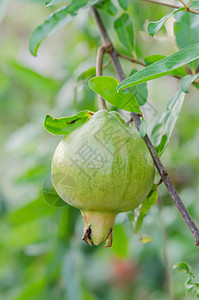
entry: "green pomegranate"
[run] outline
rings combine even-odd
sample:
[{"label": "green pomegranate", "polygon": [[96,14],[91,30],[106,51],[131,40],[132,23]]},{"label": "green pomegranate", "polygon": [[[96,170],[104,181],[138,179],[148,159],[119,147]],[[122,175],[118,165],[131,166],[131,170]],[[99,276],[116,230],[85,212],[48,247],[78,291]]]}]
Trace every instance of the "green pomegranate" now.
[{"label": "green pomegranate", "polygon": [[113,227],[116,215],[121,212],[125,212],[135,208],[145,200],[152,186],[154,179],[154,166],[152,158],[145,144],[134,126],[130,128],[119,115],[118,113],[101,110],[96,113],[90,118],[88,122],[75,130],[61,141],[55,151],[52,161],[52,180],[56,190],[60,197],[69,204],[81,210],[85,223],[83,239],[91,245],[99,245],[106,240],[106,247],[110,247],[112,243],[112,235]]}]

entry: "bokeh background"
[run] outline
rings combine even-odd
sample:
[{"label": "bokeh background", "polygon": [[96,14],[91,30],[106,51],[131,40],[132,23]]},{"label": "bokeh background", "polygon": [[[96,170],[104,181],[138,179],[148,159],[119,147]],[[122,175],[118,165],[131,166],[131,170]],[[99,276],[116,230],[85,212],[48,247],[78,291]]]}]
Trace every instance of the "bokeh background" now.
[{"label": "bokeh background", "polygon": [[[161,185],[159,189],[160,200],[150,211],[144,221],[142,234],[152,237],[151,243],[141,243],[140,236],[132,233],[125,214],[120,214],[115,221],[113,248],[105,249],[101,246],[92,248],[81,240],[83,225],[83,221],[80,212],[72,207],[56,208],[50,206],[43,196],[44,187],[50,176],[50,166],[52,155],[61,137],[52,136],[44,130],[43,122],[47,113],[55,117],[69,116],[83,109],[97,110],[97,96],[87,87],[87,81],[78,79],[82,72],[95,65],[97,48],[100,44],[99,33],[88,11],[81,13],[66,27],[44,41],[39,49],[37,58],[30,55],[28,48],[29,35],[55,8],[46,8],[43,0],[27,1],[14,0],[0,2],[0,141],[1,145],[0,158],[0,300],[55,300],[128,300],[132,299],[143,300],[186,299],[184,286],[186,275],[171,268],[174,264],[185,261],[191,265],[197,277],[199,267],[198,248],[194,246],[194,239],[170,198],[165,187]],[[181,197],[195,221],[199,226],[199,203],[198,199],[199,189],[199,100],[198,91],[193,86],[186,98],[169,146],[162,158]],[[132,17],[136,31],[137,49],[138,58],[142,60],[145,56],[156,54],[169,55],[178,50],[173,32],[174,18],[170,18],[154,39],[146,33],[147,20],[157,20],[170,12],[169,8],[146,3],[132,1],[129,11]],[[149,92],[148,103],[144,108],[144,113],[149,125],[149,130],[165,110],[170,97],[179,87],[179,80],[168,76],[148,83]],[[101,13],[107,28],[117,49],[126,54],[114,33],[112,16]],[[121,61],[127,76],[135,66],[128,62]],[[115,77],[113,69],[110,65],[104,72]]]}]

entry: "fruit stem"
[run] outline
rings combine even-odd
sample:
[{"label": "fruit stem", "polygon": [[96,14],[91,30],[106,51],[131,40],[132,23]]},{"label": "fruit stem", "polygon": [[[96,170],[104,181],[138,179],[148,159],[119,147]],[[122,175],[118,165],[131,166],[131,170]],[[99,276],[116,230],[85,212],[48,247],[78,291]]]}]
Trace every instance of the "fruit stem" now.
[{"label": "fruit stem", "polygon": [[85,222],[84,233],[82,239],[86,242],[93,246],[93,245],[97,246],[106,241],[106,243],[104,247],[111,247],[112,243],[113,235],[113,228],[115,220],[116,214],[116,213],[100,211],[92,211],[86,210],[88,211],[81,211],[82,214]]}]

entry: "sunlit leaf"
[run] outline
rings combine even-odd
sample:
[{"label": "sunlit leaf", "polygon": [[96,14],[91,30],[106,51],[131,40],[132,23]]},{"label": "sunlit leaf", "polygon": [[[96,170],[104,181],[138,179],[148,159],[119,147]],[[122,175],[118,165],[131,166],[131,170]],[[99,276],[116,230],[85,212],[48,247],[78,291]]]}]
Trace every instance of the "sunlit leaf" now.
[{"label": "sunlit leaf", "polygon": [[29,45],[29,49],[32,55],[36,56],[38,48],[43,40],[45,38],[48,36],[53,34],[66,25],[82,10],[83,10],[97,3],[100,0],[73,0],[68,6],[60,9],[51,15],[50,16],[44,23],[37,27],[33,32],[30,38]]},{"label": "sunlit leaf", "polygon": [[177,9],[165,16],[159,20],[154,22],[150,22],[148,25],[147,29],[148,33],[150,36],[154,36],[162,27],[168,18],[169,18],[176,13],[180,11],[185,10],[185,8],[183,7],[178,9]]},{"label": "sunlit leaf", "polygon": [[113,105],[117,107],[127,111],[141,113],[138,103],[136,99],[129,90],[124,91],[120,91],[118,94],[116,89],[119,82],[115,79],[111,77],[105,76],[99,76],[93,78],[89,80],[89,87],[95,92],[101,96],[107,101]]},{"label": "sunlit leaf", "polygon": [[151,80],[157,78],[159,78],[170,73],[171,71],[176,69],[186,64],[199,58],[199,43],[195,43],[197,44],[190,45],[180,50],[174,54],[165,58],[165,59],[159,61],[151,65],[150,65],[134,74],[120,83],[117,88],[118,90],[122,89]]},{"label": "sunlit leaf", "polygon": [[172,134],[175,124],[180,114],[183,103],[184,102],[185,94],[180,91],[177,91],[173,97],[172,97],[167,106],[167,111],[163,113],[163,114],[160,119],[155,125],[152,131],[151,135],[151,139],[154,146],[158,154],[160,155],[164,152]]},{"label": "sunlit leaf", "polygon": [[151,236],[145,235],[141,235],[140,239],[143,244],[144,244],[152,242],[153,238]]},{"label": "sunlit leaf", "polygon": [[134,48],[134,34],[133,25],[132,21],[130,17],[127,13],[123,13],[114,23],[114,27],[120,41],[126,48],[131,53],[133,52]]},{"label": "sunlit leaf", "polygon": [[94,113],[90,111],[81,111],[81,112],[75,115],[70,117],[66,117],[55,119],[53,118],[49,115],[47,115],[45,120],[44,122],[44,126],[46,129],[46,130],[55,135],[66,135],[70,133],[77,128],[81,126],[86,122],[89,120],[89,119]]}]

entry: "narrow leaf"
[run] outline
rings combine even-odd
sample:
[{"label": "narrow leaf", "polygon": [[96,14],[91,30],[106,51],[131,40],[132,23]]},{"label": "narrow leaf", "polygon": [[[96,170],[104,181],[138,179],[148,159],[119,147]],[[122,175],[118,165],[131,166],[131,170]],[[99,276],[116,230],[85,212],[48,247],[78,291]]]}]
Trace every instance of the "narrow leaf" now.
[{"label": "narrow leaf", "polygon": [[164,152],[172,134],[175,124],[180,114],[185,95],[185,94],[178,90],[169,102],[167,106],[167,111],[163,113],[163,114],[160,119],[156,124],[153,129],[151,135],[151,139],[154,146],[158,154],[160,155]]},{"label": "narrow leaf", "polygon": [[144,137],[147,133],[148,126],[146,120],[143,118],[142,118],[139,130],[141,136]]},{"label": "narrow leaf", "polygon": [[119,82],[115,79],[111,77],[105,76],[99,76],[91,79],[90,79],[88,84],[90,88],[91,89],[102,97],[107,101],[113,105],[119,108],[127,111],[141,113],[138,103],[136,99],[129,90],[121,91],[118,94],[116,89]]},{"label": "narrow leaf", "polygon": [[121,8],[126,11],[128,8],[128,4],[129,6],[128,0],[118,0],[118,2]]},{"label": "narrow leaf", "polygon": [[[148,56],[144,58],[144,61],[147,66],[163,59],[167,57],[163,55],[150,55],[152,56]],[[185,67],[181,67],[179,68],[178,68],[168,73],[169,75],[178,76],[186,76],[187,74],[184,68]]]},{"label": "narrow leaf", "polygon": [[114,23],[114,27],[120,41],[126,48],[128,50],[132,53],[134,49],[134,35],[133,24],[131,19],[127,13],[123,13]]},{"label": "narrow leaf", "polygon": [[192,83],[199,77],[199,73],[196,73],[198,74],[184,76],[180,81],[180,87],[181,91],[183,91],[185,93],[189,93],[189,89]]},{"label": "narrow leaf", "polygon": [[157,186],[154,184],[149,194],[144,202],[137,208],[127,213],[128,219],[130,223],[132,231],[135,233],[139,233],[142,227],[143,222],[145,217],[149,211],[152,206],[157,202],[158,195],[157,190]]},{"label": "narrow leaf", "polygon": [[116,90],[118,90],[132,86],[157,78],[159,78],[170,73],[170,71],[174,70],[186,64],[199,58],[199,43],[195,43],[197,44],[190,45],[180,50],[174,54],[165,58],[165,59],[159,61],[151,65],[150,65],[134,74],[120,83]]},{"label": "narrow leaf", "polygon": [[66,135],[70,133],[77,128],[81,126],[86,122],[89,120],[89,119],[94,113],[90,111],[82,111],[76,115],[70,117],[66,117],[57,119],[52,118],[50,115],[47,115],[45,120],[44,122],[44,126],[46,129],[46,130],[55,135]]},{"label": "narrow leaf", "polygon": [[46,5],[46,7],[49,7],[56,4],[68,1],[70,0],[44,0],[44,1]]},{"label": "narrow leaf", "polygon": [[157,21],[153,22],[151,22],[148,24],[147,31],[150,36],[154,36],[162,27],[167,19],[169,18],[176,13],[180,11],[185,10],[185,8],[183,7],[178,9],[177,9],[165,16],[161,19]]},{"label": "narrow leaf", "polygon": [[32,55],[36,56],[39,45],[40,45],[44,38],[53,34],[66,25],[76,16],[78,12],[91,6],[97,3],[100,0],[74,0],[66,7],[62,8],[51,15],[50,16],[46,21],[35,29],[32,34],[30,38],[29,45],[29,49]]}]

